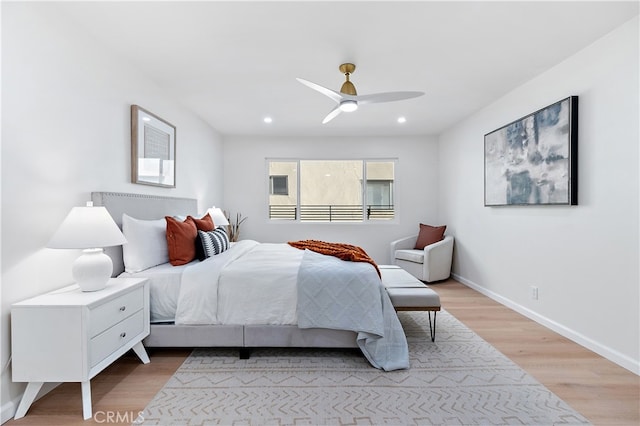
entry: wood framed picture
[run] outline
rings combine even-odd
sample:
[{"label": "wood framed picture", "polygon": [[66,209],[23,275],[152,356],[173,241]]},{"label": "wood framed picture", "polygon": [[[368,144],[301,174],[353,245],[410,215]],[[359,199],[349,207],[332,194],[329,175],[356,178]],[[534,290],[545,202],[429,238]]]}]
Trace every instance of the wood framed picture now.
[{"label": "wood framed picture", "polygon": [[484,136],[485,175],[484,180],[485,194],[485,206],[522,205],[578,205],[577,188],[578,96],[570,96],[493,131]]},{"label": "wood framed picture", "polygon": [[131,162],[133,183],[175,188],[176,184],[175,174],[176,166],[176,127],[159,117],[137,105],[131,105],[131,147],[132,157]]}]

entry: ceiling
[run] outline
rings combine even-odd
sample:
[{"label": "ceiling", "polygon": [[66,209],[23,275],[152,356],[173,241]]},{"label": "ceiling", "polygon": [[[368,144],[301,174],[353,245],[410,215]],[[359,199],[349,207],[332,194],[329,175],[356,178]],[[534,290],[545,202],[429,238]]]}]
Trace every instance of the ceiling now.
[{"label": "ceiling", "polygon": [[[54,5],[106,47],[138,69],[176,100],[195,113],[224,135],[307,135],[311,136],[384,135],[414,135],[437,134],[570,56],[638,14],[638,2],[549,2],[437,2],[433,1],[389,2],[354,1],[224,2],[105,2],[65,2]],[[333,100],[295,81],[300,77],[337,91],[345,79],[337,67],[344,62],[354,62],[357,68],[351,79],[360,94],[409,90],[424,91],[426,96],[397,102],[367,105],[352,113],[343,113],[327,125],[320,122],[334,106]],[[406,116],[406,124],[396,122],[399,116]],[[273,117],[271,125],[263,122],[265,116]],[[571,93],[557,93],[560,100]]]}]

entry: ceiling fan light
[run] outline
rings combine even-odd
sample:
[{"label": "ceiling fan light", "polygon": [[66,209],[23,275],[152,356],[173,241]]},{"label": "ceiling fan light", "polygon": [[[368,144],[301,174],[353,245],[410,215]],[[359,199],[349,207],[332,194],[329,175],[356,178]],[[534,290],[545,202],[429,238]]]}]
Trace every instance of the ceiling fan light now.
[{"label": "ceiling fan light", "polygon": [[358,106],[357,101],[353,100],[344,100],[340,103],[339,107],[341,111],[346,112],[352,112],[358,109]]}]

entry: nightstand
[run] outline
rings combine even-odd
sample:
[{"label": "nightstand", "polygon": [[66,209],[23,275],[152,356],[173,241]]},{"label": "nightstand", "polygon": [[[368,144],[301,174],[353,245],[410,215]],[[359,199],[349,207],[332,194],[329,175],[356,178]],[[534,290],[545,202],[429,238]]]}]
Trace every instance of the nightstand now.
[{"label": "nightstand", "polygon": [[29,382],[15,415],[15,420],[24,416],[45,382],[81,382],[84,420],[92,417],[90,380],[132,348],[143,363],[150,363],[142,341],[150,332],[149,295],[148,280],[135,278],[110,279],[105,289],[93,292],[82,292],[76,284],[11,305],[12,370],[14,382]]}]

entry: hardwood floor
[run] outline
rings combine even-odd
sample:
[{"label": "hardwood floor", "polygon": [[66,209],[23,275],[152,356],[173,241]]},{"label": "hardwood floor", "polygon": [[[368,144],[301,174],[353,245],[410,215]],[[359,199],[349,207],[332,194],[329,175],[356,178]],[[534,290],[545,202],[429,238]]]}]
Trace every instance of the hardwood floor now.
[{"label": "hardwood floor", "polygon": [[445,309],[504,354],[596,425],[640,425],[640,377],[612,362],[479,293],[453,280],[431,286],[440,295],[442,304]]},{"label": "hardwood floor", "polygon": [[144,365],[131,351],[91,380],[93,418],[83,421],[80,383],[64,383],[37,401],[33,403],[26,415],[23,419],[9,421],[3,425],[31,425],[35,426],[60,425],[64,426],[98,424],[106,425],[119,424],[132,424],[147,404],[163,386],[190,353],[190,349],[155,349],[151,348],[147,351],[152,363]]},{"label": "hardwood floor", "polygon": [[[640,425],[640,377],[459,283],[452,280],[431,286],[440,295],[443,307],[512,360],[596,425]],[[83,422],[80,384],[63,384],[33,404],[24,419],[8,421],[5,425],[73,425],[131,423],[187,357],[191,350],[173,349],[150,349],[151,364],[142,365],[134,354],[126,355],[92,380],[93,418]]]}]

